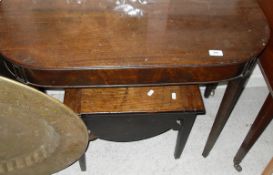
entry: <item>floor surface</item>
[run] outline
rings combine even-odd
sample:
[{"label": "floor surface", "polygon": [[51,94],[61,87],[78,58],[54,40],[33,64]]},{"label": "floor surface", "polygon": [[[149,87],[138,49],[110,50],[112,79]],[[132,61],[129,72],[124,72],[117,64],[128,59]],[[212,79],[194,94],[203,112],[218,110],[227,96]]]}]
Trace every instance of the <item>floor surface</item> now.
[{"label": "floor surface", "polygon": [[[243,169],[239,174],[233,167],[233,158],[257,114],[266,97],[268,90],[265,87],[247,88],[243,93],[227,124],[210,154],[206,159],[201,156],[202,152],[211,127],[224,92],[224,88],[217,89],[215,96],[203,100],[206,107],[206,115],[198,116],[191,133],[183,154],[181,158],[177,160],[174,159],[173,155],[177,132],[173,131],[169,131],[159,136],[149,139],[141,141],[125,143],[120,143],[97,140],[90,143],[87,153],[87,172],[81,172],[77,162],[63,171],[57,173],[54,175],[259,175],[262,171],[273,155],[273,121],[268,127],[246,157],[241,164]],[[60,94],[53,94],[54,97],[62,98]]]}]

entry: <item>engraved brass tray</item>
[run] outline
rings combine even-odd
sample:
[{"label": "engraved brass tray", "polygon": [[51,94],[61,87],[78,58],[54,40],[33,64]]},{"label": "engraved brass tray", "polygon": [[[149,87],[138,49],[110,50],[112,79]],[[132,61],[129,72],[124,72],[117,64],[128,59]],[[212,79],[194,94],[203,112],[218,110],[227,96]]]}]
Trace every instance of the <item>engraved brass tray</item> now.
[{"label": "engraved brass tray", "polygon": [[85,125],[77,115],[60,102],[34,89],[16,82],[0,76],[0,175],[49,175],[63,169],[79,159],[81,155],[85,152],[88,142],[88,133]]}]

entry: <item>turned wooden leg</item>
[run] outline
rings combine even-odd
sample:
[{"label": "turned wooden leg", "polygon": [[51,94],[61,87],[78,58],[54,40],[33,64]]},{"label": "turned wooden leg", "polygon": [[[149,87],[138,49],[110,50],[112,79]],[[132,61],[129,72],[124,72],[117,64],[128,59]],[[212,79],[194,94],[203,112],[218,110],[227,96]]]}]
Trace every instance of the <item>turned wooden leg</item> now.
[{"label": "turned wooden leg", "polygon": [[180,157],[183,151],[185,146],[190,133],[193,125],[196,118],[196,115],[192,115],[194,116],[190,116],[183,118],[185,119],[180,120],[181,122],[181,126],[178,132],[178,133],[174,155],[175,159],[181,158]]},{"label": "turned wooden leg", "polygon": [[81,171],[86,171],[87,167],[86,169],[86,157],[84,153],[80,159],[79,158],[79,163]]},{"label": "turned wooden leg", "polygon": [[248,152],[255,143],[265,129],[273,118],[273,98],[271,94],[269,94],[253,124],[250,129],[248,133],[240,147],[233,161],[234,161],[234,168],[235,166],[236,170],[241,171],[242,169],[240,165],[239,165]]},{"label": "turned wooden leg", "polygon": [[228,119],[244,88],[244,85],[248,78],[249,77],[243,77],[231,81],[229,82],[223,98],[221,103],[217,114],[211,130],[205,146],[204,150],[202,154],[205,157],[207,157],[214,145],[218,138]]},{"label": "turned wooden leg", "polygon": [[213,83],[211,84],[207,84],[206,87],[204,94],[204,97],[207,98],[212,95],[214,94],[214,92],[217,87],[218,83]]}]

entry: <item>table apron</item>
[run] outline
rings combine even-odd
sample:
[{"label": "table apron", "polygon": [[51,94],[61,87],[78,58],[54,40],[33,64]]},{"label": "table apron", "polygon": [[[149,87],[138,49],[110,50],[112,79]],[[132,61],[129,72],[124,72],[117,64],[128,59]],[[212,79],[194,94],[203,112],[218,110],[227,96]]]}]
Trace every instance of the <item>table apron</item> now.
[{"label": "table apron", "polygon": [[246,62],[241,64],[209,66],[184,67],[166,68],[131,68],[109,69],[100,69],[78,70],[42,70],[23,68],[18,68],[20,80],[23,79],[24,83],[30,84],[36,86],[57,88],[74,87],[98,87],[103,86],[107,87],[112,86],[134,86],[157,85],[186,84],[196,84],[216,82],[232,79],[242,75],[246,68]]}]

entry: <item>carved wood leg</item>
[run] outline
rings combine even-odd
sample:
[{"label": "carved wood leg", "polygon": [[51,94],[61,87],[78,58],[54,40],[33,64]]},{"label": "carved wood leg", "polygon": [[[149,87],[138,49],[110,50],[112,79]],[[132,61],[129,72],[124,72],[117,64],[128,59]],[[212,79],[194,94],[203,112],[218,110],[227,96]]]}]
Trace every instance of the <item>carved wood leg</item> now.
[{"label": "carved wood leg", "polygon": [[243,77],[231,81],[229,82],[223,98],[219,109],[214,122],[207,141],[204,150],[202,154],[206,158],[213,147],[218,138],[228,119],[244,88],[244,85],[248,78],[249,77]]},{"label": "carved wood leg", "polygon": [[196,118],[196,115],[191,116],[186,117],[182,120],[180,120],[181,122],[181,126],[178,132],[178,133],[174,155],[175,159],[181,158],[180,157],[183,151],[185,146],[190,133],[193,125]]},{"label": "carved wood leg", "polygon": [[207,84],[206,87],[204,94],[204,97],[207,98],[213,94],[214,94],[215,89],[217,88],[218,83],[213,83],[211,84]]},{"label": "carved wood leg", "polygon": [[86,169],[86,157],[84,153],[80,159],[79,158],[79,163],[81,171],[86,171],[87,167]]},{"label": "carved wood leg", "polygon": [[250,129],[248,133],[240,147],[233,161],[234,163],[234,167],[237,169],[235,170],[241,171],[241,166],[239,165],[248,152],[255,143],[256,141],[257,140],[273,118],[273,97],[269,94],[253,124]]}]

